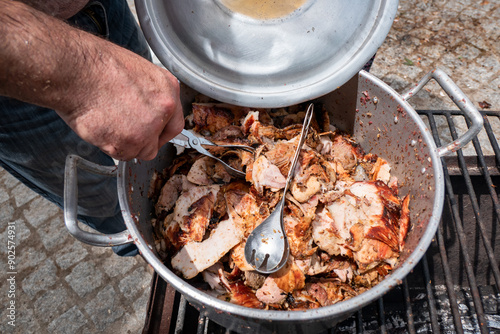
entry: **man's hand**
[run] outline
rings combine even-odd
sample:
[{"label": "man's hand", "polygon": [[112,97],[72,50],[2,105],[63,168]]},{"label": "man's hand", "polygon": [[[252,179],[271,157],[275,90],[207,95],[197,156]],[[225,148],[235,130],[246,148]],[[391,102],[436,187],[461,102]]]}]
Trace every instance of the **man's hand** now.
[{"label": "man's hand", "polygon": [[129,51],[100,38],[71,27],[63,22],[16,1],[0,0],[0,93],[23,101],[54,109],[81,138],[96,146],[114,158],[124,160],[135,158],[152,159],[156,156],[158,149],[182,130],[184,121],[179,95],[179,83],[172,74]]},{"label": "man's hand", "polygon": [[102,56],[93,69],[98,71],[99,77],[96,81],[85,84],[90,88],[81,92],[80,104],[74,109],[66,111],[58,112],[66,122],[81,138],[90,143],[97,146],[114,158],[121,160],[128,160],[136,157],[141,159],[150,160],[155,157],[160,147],[178,134],[184,128],[184,119],[179,97],[179,85],[177,79],[167,71],[128,51],[113,45],[109,45],[106,49],[101,52]]}]

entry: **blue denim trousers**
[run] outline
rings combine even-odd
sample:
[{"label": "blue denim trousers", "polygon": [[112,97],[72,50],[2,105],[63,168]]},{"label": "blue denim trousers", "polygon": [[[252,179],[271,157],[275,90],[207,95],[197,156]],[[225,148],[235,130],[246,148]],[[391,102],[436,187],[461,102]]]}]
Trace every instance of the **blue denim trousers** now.
[{"label": "blue denim trousers", "polygon": [[[34,191],[62,208],[63,204],[64,172],[66,155],[76,154],[90,161],[103,165],[113,165],[114,161],[96,147],[80,139],[53,110],[29,104],[13,99],[0,96],[0,165],[6,170]],[[150,60],[149,48],[125,0],[101,0],[90,2],[82,11],[66,21],[71,25],[100,36],[137,53]],[[117,196],[116,179],[97,175],[80,170],[78,174],[79,194],[78,220],[102,233],[115,233],[123,231],[125,227],[118,203]],[[122,256],[132,256],[138,253],[136,245],[113,246],[115,253]]]}]

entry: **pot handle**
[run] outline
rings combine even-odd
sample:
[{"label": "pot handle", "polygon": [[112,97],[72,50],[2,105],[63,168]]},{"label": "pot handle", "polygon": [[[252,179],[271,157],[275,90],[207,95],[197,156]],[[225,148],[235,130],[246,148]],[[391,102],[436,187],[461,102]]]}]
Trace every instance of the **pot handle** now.
[{"label": "pot handle", "polygon": [[427,83],[432,78],[436,80],[436,81],[458,107],[471,121],[471,125],[467,132],[452,142],[448,144],[440,146],[437,150],[438,155],[441,157],[448,155],[462,148],[476,136],[483,127],[483,120],[482,116],[472,103],[458,87],[448,76],[445,72],[438,68],[437,68],[424,76],[417,85],[405,94],[402,95],[402,99],[407,100],[418,93]]},{"label": "pot handle", "polygon": [[70,234],[81,242],[95,246],[108,247],[122,245],[132,243],[133,240],[128,230],[125,230],[119,233],[111,234],[106,235],[88,232],[81,229],[78,225],[77,217],[78,195],[77,167],[96,174],[112,177],[117,175],[117,166],[105,166],[99,165],[84,159],[76,155],[68,155],[66,159],[64,187],[64,218],[66,226]]}]

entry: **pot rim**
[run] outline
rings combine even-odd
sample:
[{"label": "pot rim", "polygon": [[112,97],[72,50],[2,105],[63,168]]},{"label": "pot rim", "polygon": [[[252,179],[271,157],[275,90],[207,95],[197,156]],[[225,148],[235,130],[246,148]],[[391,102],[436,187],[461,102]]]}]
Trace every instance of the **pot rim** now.
[{"label": "pot rim", "polygon": [[167,281],[178,291],[185,295],[190,300],[212,307],[221,312],[227,312],[234,316],[256,318],[262,321],[312,321],[327,317],[338,316],[345,314],[352,313],[379,298],[399,284],[417,264],[426,252],[438,228],[444,203],[444,177],[441,161],[433,138],[423,121],[410,104],[388,85],[376,77],[364,71],[359,72],[360,79],[368,79],[388,90],[392,96],[405,110],[422,131],[422,135],[428,147],[434,174],[434,184],[435,194],[431,217],[430,217],[425,231],[415,249],[402,264],[381,282],[375,286],[357,296],[345,301],[328,306],[301,311],[285,311],[252,309],[223,301],[197,289],[168,269],[154,253],[151,246],[147,244],[138,229],[130,210],[128,202],[126,178],[127,174],[127,162],[120,161],[118,167],[118,180],[117,184],[119,200],[126,225],[135,243],[144,259],[154,268],[161,277]]}]

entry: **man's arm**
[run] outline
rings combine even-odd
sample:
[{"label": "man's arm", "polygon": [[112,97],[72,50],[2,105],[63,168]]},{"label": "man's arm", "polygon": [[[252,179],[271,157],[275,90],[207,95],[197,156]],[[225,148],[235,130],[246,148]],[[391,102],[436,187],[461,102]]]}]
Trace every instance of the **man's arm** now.
[{"label": "man's arm", "polygon": [[136,157],[143,159],[153,159],[161,146],[180,132],[184,125],[184,121],[179,96],[179,85],[177,79],[167,71],[149,62],[136,54],[100,38],[72,27],[61,21],[16,1],[0,0],[0,94],[38,105],[54,109],[81,138],[97,146],[114,158],[126,160]]}]

